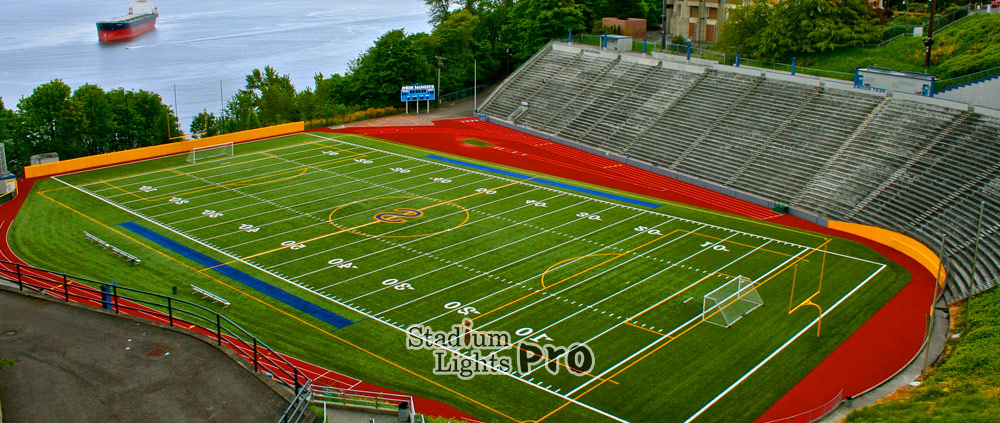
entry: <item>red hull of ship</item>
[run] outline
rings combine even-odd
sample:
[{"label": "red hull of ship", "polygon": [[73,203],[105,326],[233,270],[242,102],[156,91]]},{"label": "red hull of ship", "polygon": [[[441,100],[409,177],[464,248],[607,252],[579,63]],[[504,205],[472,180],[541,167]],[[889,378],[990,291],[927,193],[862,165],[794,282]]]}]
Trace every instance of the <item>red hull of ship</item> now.
[{"label": "red hull of ship", "polygon": [[102,42],[111,42],[129,39],[154,29],[156,19],[149,20],[149,22],[117,30],[108,30],[106,31],[98,30],[99,40]]}]

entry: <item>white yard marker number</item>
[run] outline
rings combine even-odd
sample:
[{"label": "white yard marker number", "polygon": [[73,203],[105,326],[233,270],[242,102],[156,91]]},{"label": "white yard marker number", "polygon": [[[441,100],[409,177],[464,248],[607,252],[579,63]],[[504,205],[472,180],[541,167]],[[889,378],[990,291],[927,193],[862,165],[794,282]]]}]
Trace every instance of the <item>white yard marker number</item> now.
[{"label": "white yard marker number", "polygon": [[340,258],[336,258],[328,261],[329,265],[345,269],[357,269],[359,268],[352,263]]},{"label": "white yard marker number", "polygon": [[652,235],[658,235],[656,236],[663,235],[661,231],[657,229],[652,229],[648,227],[643,226],[639,226],[633,229],[637,232],[643,232]]},{"label": "white yard marker number", "polygon": [[211,218],[216,218],[220,217],[224,215],[222,212],[220,212],[213,210],[209,210],[207,209],[203,211],[202,215],[207,216]]},{"label": "white yard marker number", "polygon": [[282,246],[285,246],[292,250],[298,250],[304,248],[306,248],[307,245],[303,243],[297,243],[297,242],[293,240],[289,240],[281,243]]},{"label": "white yard marker number", "polygon": [[[728,252],[729,251],[726,247],[726,246],[719,244],[721,245],[716,245],[711,249],[718,251]],[[714,244],[711,242],[706,242],[701,245],[702,248],[706,248],[711,246]]]},{"label": "white yard marker number", "polygon": [[239,228],[239,230],[249,233],[254,233],[258,232],[261,228],[251,224],[241,224]]},{"label": "white yard marker number", "polygon": [[410,290],[414,290],[415,288],[411,284],[407,283],[402,283],[397,279],[386,279],[381,284],[392,288],[399,291]]},{"label": "white yard marker number", "polygon": [[535,200],[528,200],[524,203],[527,205],[532,205],[536,207],[547,207],[547,203]]}]

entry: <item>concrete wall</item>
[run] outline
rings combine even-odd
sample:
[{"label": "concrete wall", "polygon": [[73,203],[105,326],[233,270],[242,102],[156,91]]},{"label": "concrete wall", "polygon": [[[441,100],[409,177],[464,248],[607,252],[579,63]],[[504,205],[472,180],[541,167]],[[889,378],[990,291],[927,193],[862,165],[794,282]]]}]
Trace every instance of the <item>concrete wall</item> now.
[{"label": "concrete wall", "polygon": [[935,97],[954,101],[987,107],[995,109],[1000,109],[1000,77],[995,77],[990,80],[969,85],[935,94]]},{"label": "concrete wall", "polygon": [[164,144],[77,158],[45,164],[24,167],[25,178],[32,178],[48,176],[92,168],[112,165],[151,158],[187,152],[195,148],[227,143],[235,143],[304,131],[304,121],[286,124],[198,139]]}]

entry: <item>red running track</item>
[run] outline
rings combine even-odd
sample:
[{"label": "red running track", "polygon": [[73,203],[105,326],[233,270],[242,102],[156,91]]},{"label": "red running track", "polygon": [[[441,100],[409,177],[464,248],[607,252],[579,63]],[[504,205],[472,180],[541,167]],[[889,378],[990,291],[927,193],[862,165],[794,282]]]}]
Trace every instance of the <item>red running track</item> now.
[{"label": "red running track", "polygon": [[[383,400],[387,402],[398,402],[412,399],[414,408],[423,414],[467,421],[478,421],[470,416],[441,402],[407,395],[380,387],[259,346],[257,350],[258,362],[262,370],[290,385],[294,385],[293,367],[313,381],[312,389],[317,392],[361,392],[385,395]],[[61,283],[47,281],[60,281],[62,277],[45,271],[21,268],[27,283],[44,287],[46,294],[58,298],[93,307],[101,308],[101,292],[86,285],[71,283],[64,288]],[[7,242],[7,236],[14,219],[21,208],[36,180],[18,180],[18,196],[4,204],[0,205],[0,233],[3,237],[0,247],[0,260],[28,265],[14,254]],[[154,309],[126,300],[120,300],[118,309],[120,313],[153,321],[162,324],[170,324],[169,317]],[[252,363],[254,355],[253,346],[234,336],[223,333],[221,343]],[[216,331],[174,318],[173,326],[190,330],[211,339],[216,339]],[[0,264],[4,274],[12,273],[16,270],[8,265]]]},{"label": "red running track", "polygon": [[[433,127],[357,127],[318,131],[360,134],[490,162],[696,206],[740,215],[853,240],[864,244],[908,269],[912,276],[912,281],[820,364],[759,418],[758,423],[795,416],[826,404],[842,390],[845,396],[851,397],[877,386],[905,367],[920,350],[925,335],[925,317],[933,302],[935,277],[912,259],[889,247],[864,238],[830,229],[787,215],[777,215],[766,208],[578,150],[472,118],[436,121]],[[479,147],[459,142],[471,138],[492,143],[492,148]],[[792,419],[788,423],[800,423],[804,421]]]}]

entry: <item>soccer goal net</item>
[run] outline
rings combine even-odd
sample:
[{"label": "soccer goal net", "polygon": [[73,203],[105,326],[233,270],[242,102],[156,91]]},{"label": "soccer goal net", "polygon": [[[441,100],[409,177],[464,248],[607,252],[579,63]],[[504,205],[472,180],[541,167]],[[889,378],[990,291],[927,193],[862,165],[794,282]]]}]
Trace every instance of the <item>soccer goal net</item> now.
[{"label": "soccer goal net", "polygon": [[226,156],[234,156],[234,148],[233,143],[224,143],[215,145],[195,148],[190,151],[188,155],[187,161],[193,163],[215,157]]},{"label": "soccer goal net", "polygon": [[706,294],[703,298],[703,309],[702,320],[711,323],[721,326],[728,327],[750,312],[764,303],[756,289],[756,284],[750,279],[744,276],[736,276],[725,284]]}]

